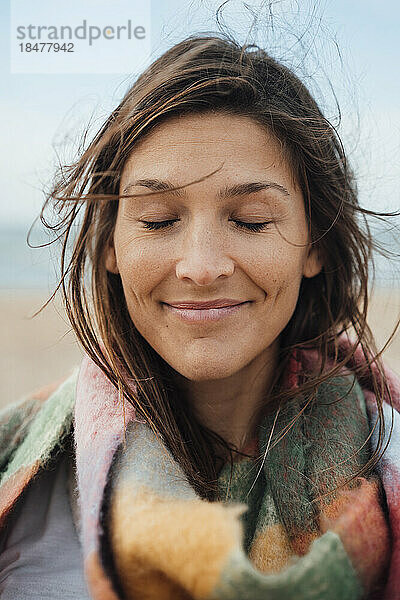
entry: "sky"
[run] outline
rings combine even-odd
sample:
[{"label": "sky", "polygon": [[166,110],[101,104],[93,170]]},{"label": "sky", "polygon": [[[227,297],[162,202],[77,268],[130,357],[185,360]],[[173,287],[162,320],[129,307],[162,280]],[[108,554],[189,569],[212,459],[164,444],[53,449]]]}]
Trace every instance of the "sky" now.
[{"label": "sky", "polygon": [[[399,28],[400,18],[400,3],[396,0],[373,1],[369,0],[282,1],[260,2],[248,0],[244,2],[231,1],[224,13],[225,25],[243,43],[250,24],[250,9],[255,12],[263,5],[253,35],[260,45],[298,70],[298,74],[304,77],[329,117],[336,117],[328,80],[332,84],[342,110],[341,134],[358,177],[361,202],[366,207],[384,211],[398,209],[400,205],[399,181],[400,177],[400,84],[398,73],[400,58]],[[151,16],[151,52],[128,73],[24,74],[10,72],[10,0],[0,0],[0,67],[1,75],[0,98],[0,121],[2,137],[0,148],[0,164],[2,183],[0,206],[0,222],[2,227],[29,227],[39,212],[57,162],[57,157],[66,161],[74,155],[80,134],[91,116],[94,133],[117,104],[140,71],[169,47],[191,33],[218,31],[214,13],[220,2],[200,0],[152,0],[148,2]],[[96,5],[98,19],[110,13],[110,4],[116,12],[120,3],[125,20],[127,0],[97,0]],[[56,15],[57,5],[65,5],[64,0],[53,0],[52,6]],[[94,0],[80,0],[80,12]],[[72,14],[77,4],[71,0],[68,6]],[[304,47],[294,43],[296,35],[302,39]],[[47,0],[35,0],[35,6],[39,6]]]}]

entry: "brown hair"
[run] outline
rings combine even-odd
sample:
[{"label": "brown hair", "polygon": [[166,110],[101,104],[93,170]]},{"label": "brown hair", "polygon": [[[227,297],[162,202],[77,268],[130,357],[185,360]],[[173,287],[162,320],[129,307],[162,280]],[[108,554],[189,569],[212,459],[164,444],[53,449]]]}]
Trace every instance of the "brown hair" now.
[{"label": "brown hair", "polygon": [[[355,344],[342,357],[337,354],[339,334],[351,329],[362,348],[375,389],[379,416],[379,442],[368,463],[354,477],[362,474],[374,466],[383,452],[384,422],[382,406],[386,385],[371,332],[367,324],[369,266],[374,245],[366,218],[368,212],[359,206],[354,180],[340,138],[332,125],[323,115],[303,83],[287,68],[270,57],[263,49],[253,46],[241,46],[223,34],[209,36],[191,36],[172,47],[153,63],[135,82],[75,163],[61,170],[42,209],[41,218],[46,227],[58,232],[63,244],[61,256],[61,279],[51,299],[61,286],[67,314],[80,343],[86,352],[161,438],[200,496],[212,499],[216,494],[218,444],[232,450],[221,438],[201,425],[193,415],[190,405],[172,385],[172,368],[160,357],[135,328],[128,312],[120,277],[107,271],[104,260],[105,250],[113,233],[118,207],[119,195],[120,178],[125,162],[139,139],[169,117],[180,114],[214,111],[247,116],[274,133],[282,145],[304,197],[312,243],[317,244],[324,267],[321,273],[312,279],[303,278],[298,302],[294,315],[281,335],[280,368],[274,387],[274,399],[283,403],[300,392],[310,398],[320,384],[337,373],[354,356]],[[296,390],[282,390],[278,384],[293,348],[317,348],[322,358],[319,372],[312,375]],[[58,221],[52,225],[44,218],[44,209],[53,202]],[[326,367],[327,356],[337,353],[334,367]],[[79,222],[71,255],[68,259],[69,242]],[[138,394],[134,395],[128,379],[136,381]],[[370,368],[373,360],[378,366],[377,373]]]}]

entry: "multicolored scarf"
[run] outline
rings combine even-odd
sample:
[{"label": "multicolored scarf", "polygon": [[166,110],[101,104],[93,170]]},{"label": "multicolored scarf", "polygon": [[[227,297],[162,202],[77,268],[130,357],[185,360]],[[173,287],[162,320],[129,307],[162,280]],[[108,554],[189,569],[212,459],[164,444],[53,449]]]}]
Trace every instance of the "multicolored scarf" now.
[{"label": "multicolored scarf", "polygon": [[[219,475],[220,502],[209,502],[198,497],[178,465],[146,424],[136,420],[133,407],[125,405],[126,432],[117,391],[89,358],[84,358],[79,375],[75,406],[75,440],[85,569],[93,599],[115,600],[119,597],[148,599],[261,600],[270,599],[323,600],[367,598],[371,600],[400,600],[400,456],[399,439],[400,381],[388,370],[387,377],[396,411],[392,441],[375,471],[366,477],[360,477],[342,489],[335,489],[366,463],[377,442],[376,405],[370,380],[365,376],[361,388],[350,370],[322,384],[314,400],[307,405],[301,397],[266,416],[259,428],[258,439],[253,441],[253,449],[261,460],[246,458],[224,467]],[[292,359],[287,380],[295,387],[301,374],[312,369],[319,357],[311,352],[302,352]],[[384,410],[389,430],[392,422],[391,407],[385,402]],[[354,366],[363,362],[362,352],[354,356]]]}]

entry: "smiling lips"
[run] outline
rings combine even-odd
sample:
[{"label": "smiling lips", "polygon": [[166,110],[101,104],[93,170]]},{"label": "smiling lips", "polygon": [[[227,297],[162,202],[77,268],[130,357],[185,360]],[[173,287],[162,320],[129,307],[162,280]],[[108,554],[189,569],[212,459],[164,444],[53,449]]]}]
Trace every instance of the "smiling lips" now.
[{"label": "smiling lips", "polygon": [[243,301],[226,298],[221,298],[216,300],[204,301],[183,301],[168,303],[169,305],[178,308],[197,309],[204,309],[219,308],[236,305],[243,303]]},{"label": "smiling lips", "polygon": [[210,301],[198,302],[175,302],[170,304],[164,303],[167,309],[178,316],[183,320],[187,322],[206,322],[215,321],[225,316],[227,316],[236,312],[249,303],[248,301],[241,301],[224,298]]}]

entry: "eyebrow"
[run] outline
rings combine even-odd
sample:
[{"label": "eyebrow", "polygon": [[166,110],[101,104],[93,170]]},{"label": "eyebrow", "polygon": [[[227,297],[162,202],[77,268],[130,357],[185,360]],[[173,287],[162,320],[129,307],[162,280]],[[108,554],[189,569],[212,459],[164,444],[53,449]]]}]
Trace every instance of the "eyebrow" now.
[{"label": "eyebrow", "polygon": [[[218,193],[218,198],[222,200],[228,198],[248,195],[266,189],[274,189],[286,196],[290,195],[287,189],[282,185],[272,181],[258,181],[256,182],[247,182],[221,188]],[[178,187],[168,180],[148,179],[139,179],[130,184],[123,189],[124,194],[131,188],[137,186],[142,186],[154,191],[169,191],[175,196],[182,198],[187,196],[185,189],[172,189]]]}]

